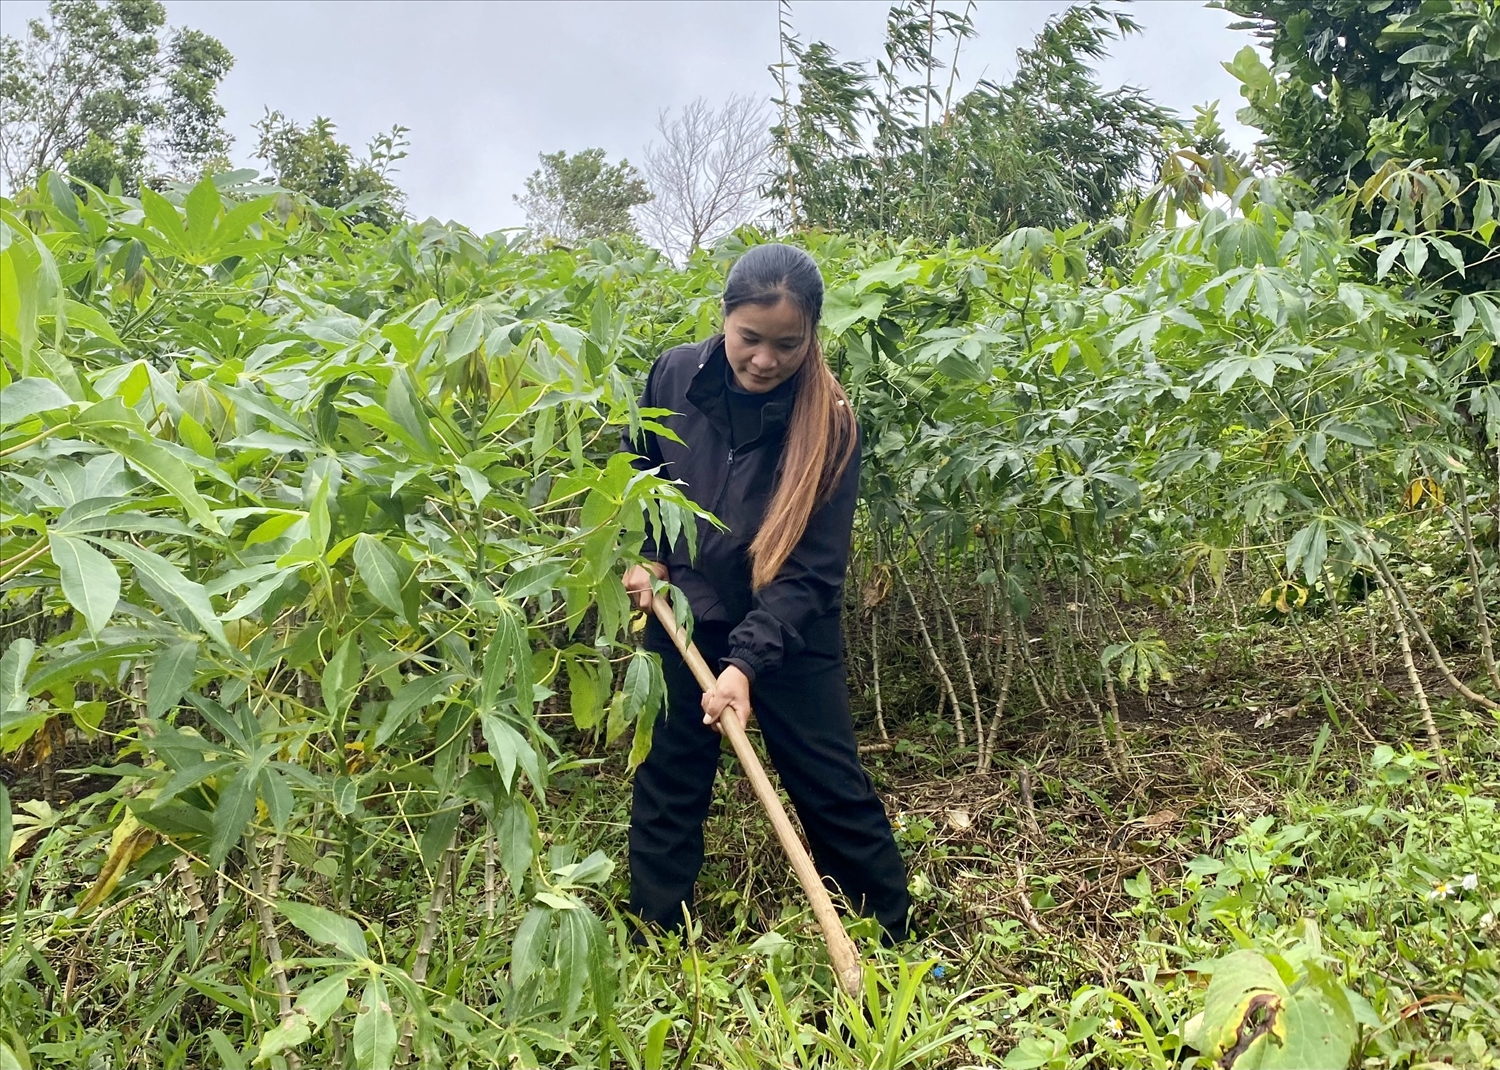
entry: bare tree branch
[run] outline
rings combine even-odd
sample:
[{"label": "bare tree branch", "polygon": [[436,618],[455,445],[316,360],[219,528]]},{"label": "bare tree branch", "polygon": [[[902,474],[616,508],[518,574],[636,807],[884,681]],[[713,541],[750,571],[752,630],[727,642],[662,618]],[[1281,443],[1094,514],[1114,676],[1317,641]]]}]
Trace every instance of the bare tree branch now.
[{"label": "bare tree branch", "polygon": [[770,164],[771,139],[764,102],[754,97],[733,96],[720,108],[713,108],[701,97],[684,107],[674,120],[666,110],[660,114],[657,127],[661,140],[646,147],[642,169],[655,199],[636,210],[643,235],[680,262],[697,249],[762,216],[767,208],[759,192]]}]

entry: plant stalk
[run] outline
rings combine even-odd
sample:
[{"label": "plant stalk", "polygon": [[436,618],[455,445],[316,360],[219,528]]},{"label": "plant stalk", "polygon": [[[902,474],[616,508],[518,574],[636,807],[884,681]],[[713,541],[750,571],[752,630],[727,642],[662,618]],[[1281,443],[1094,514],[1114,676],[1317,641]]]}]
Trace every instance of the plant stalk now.
[{"label": "plant stalk", "polygon": [[934,646],[923,615],[910,585],[902,568],[893,555],[891,559],[892,566],[914,612],[919,632],[926,651],[943,685],[944,691],[955,712],[955,724],[957,743],[961,747],[966,745],[966,732],[961,708],[958,701],[952,681],[943,663]]},{"label": "plant stalk", "polygon": [[1482,660],[1491,684],[1500,692],[1500,669],[1497,665],[1488,611],[1484,596],[1481,564],[1473,534],[1471,520],[1467,502],[1467,489],[1460,475],[1456,480],[1458,495],[1461,528],[1473,589],[1474,608],[1478,627]]}]

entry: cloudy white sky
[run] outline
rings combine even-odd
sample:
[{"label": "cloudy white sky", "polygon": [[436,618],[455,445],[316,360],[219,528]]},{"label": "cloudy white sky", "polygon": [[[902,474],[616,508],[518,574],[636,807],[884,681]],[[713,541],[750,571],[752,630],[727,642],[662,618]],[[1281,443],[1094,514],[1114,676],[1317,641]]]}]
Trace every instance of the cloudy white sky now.
[{"label": "cloudy white sky", "polygon": [[[541,152],[602,146],[614,157],[639,158],[661,111],[702,96],[716,102],[736,92],[770,96],[774,85],[767,67],[778,59],[777,6],[774,0],[667,2],[580,0],[569,2],[361,2],[166,0],[169,23],[199,28],[218,37],[237,58],[220,91],[238,162],[254,166],[252,125],[268,106],[302,122],[323,114],[335,120],[342,138],[358,146],[396,121],[410,128],[411,151],[397,174],[415,216],[457,220],[481,230],[521,224],[523,216],[513,200]],[[1232,143],[1247,149],[1255,136],[1233,121],[1239,86],[1219,65],[1250,40],[1248,34],[1228,29],[1232,17],[1188,0],[1146,0],[1128,6],[1145,32],[1118,43],[1098,73],[1104,86],[1137,85],[1162,104],[1190,117],[1193,105],[1217,99]],[[1068,6],[1054,0],[979,0],[975,18],[980,35],[966,43],[959,64],[962,84],[1012,73],[1016,48],[1027,45],[1048,16]],[[825,40],[847,58],[875,56],[881,46],[887,3],[882,0],[795,0],[794,29],[804,41]],[[0,2],[0,29],[13,36],[46,7],[41,0]]]}]

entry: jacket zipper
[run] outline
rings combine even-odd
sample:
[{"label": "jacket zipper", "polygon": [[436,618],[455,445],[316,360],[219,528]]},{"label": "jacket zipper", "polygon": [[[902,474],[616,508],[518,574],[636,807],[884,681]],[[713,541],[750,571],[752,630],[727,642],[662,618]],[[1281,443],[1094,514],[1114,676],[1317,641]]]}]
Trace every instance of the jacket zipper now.
[{"label": "jacket zipper", "polygon": [[732,446],[728,452],[727,456],[725,476],[711,512],[717,515],[727,490],[730,479],[735,454],[735,450]]}]

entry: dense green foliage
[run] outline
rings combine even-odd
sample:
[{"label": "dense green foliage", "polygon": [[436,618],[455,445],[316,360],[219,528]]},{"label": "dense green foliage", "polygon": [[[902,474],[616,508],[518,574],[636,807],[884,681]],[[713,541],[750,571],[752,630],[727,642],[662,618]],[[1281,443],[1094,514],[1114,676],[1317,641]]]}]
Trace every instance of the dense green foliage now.
[{"label": "dense green foliage", "polygon": [[529,224],[538,235],[573,244],[620,236],[635,236],[636,230],[630,210],[651,200],[653,196],[637,170],[625,160],[610,164],[603,149],[593,148],[571,154],[561,151],[540,154],[541,167],[525,180],[526,193],[514,198],[525,211]]},{"label": "dense green foliage", "polygon": [[[771,901],[706,877],[705,918],[726,934],[771,929],[748,953],[768,963],[762,982],[687,948],[692,984],[677,983],[678,945],[630,953],[613,918],[622,798],[584,771],[623,773],[649,743],[660,670],[633,644],[617,576],[646,520],[677,530],[693,516],[678,491],[611,455],[645,364],[664,346],[712,330],[727,247],[684,268],[602,246],[534,254],[432,223],[387,232],[206,180],[179,198],[76,196],[54,177],[4,214],[4,555],[3,745],[58,795],[57,757],[96,738],[90,793],[67,808],[27,801],[13,826],[3,976],[7,1046],[39,1065],[84,1066],[96,1051],[125,1066],[276,1065],[299,1049],[317,1065],[387,1066],[411,1045],[425,1065],[661,1064],[664,1045],[704,1064],[783,1065],[818,1052],[837,1065],[914,1065],[1009,1049],[1008,1066],[1160,1065],[1246,1040],[1242,991],[1286,1002],[1284,1065],[1313,1042],[1399,1064],[1406,1052],[1500,1043],[1482,1022],[1497,1000],[1493,943],[1479,919],[1498,885],[1492,755],[1470,712],[1430,696],[1412,671],[1423,749],[1379,750],[1356,808],[1293,796],[1282,819],[1225,820],[1212,790],[1178,804],[1200,831],[1124,882],[1145,940],[1082,968],[1008,965],[1057,924],[1061,884],[1026,889],[1018,921],[962,925],[962,992],[872,946],[870,1011],[822,1028],[808,1016],[832,989],[777,876]],[[1350,238],[1337,208],[1297,211],[1263,181],[1185,228],[1146,231],[1123,270],[1091,276],[1087,246],[1103,231],[1023,229],[983,251],[812,237],[828,276],[827,345],[867,427],[867,481],[851,639],[861,652],[886,617],[886,705],[939,742],[935,762],[1002,766],[1028,712],[1081,711],[1055,789],[1044,753],[1012,767],[1064,798],[1081,762],[1127,779],[1139,762],[1121,708],[1205,656],[1201,639],[1164,635],[1202,572],[1205,593],[1262,577],[1263,601],[1306,645],[1311,613],[1363,599],[1335,633],[1340,658],[1391,633],[1467,691],[1469,709],[1489,718],[1476,626],[1493,616],[1494,484],[1484,475],[1500,429],[1500,396],[1472,372],[1491,363],[1500,303],[1368,281],[1372,254]],[[1003,847],[990,877],[953,864],[923,823],[901,826],[932,926],[1006,873]],[[1328,678],[1316,643],[1314,696],[1348,732],[1378,711],[1374,687]],[[1404,937],[1401,974],[1380,965],[1381,895],[1412,897],[1430,920]],[[904,618],[929,638],[955,723],[932,719],[919,648],[890,643]],[[1403,1024],[1406,1003],[1456,985],[1467,1012],[1429,1030]],[[103,938],[143,966],[81,960],[72,950]],[[1228,931],[1252,948],[1198,985]],[[1297,1023],[1304,1003],[1341,1024],[1322,1040]],[[1395,825],[1407,845],[1374,874],[1365,867]],[[1411,779],[1446,767],[1460,796]],[[1308,865],[1326,877],[1287,883]]]},{"label": "dense green foliage", "polygon": [[1488,290],[1500,279],[1500,249],[1493,243],[1495,207],[1491,190],[1500,173],[1500,4],[1485,0],[1441,4],[1334,0],[1312,4],[1228,0],[1224,6],[1252,20],[1246,23],[1269,48],[1274,65],[1268,69],[1248,45],[1225,67],[1240,80],[1247,103],[1239,118],[1265,132],[1259,149],[1326,198],[1357,187],[1362,195],[1348,204],[1361,219],[1355,229],[1382,234],[1411,229],[1418,212],[1430,231],[1446,220],[1458,237],[1443,247],[1429,274],[1457,288]]},{"label": "dense green foliage", "polygon": [[214,96],[234,59],[216,38],[188,28],[165,33],[165,8],[155,0],[51,0],[46,20],[31,20],[22,36],[0,38],[0,126],[4,126],[3,166],[11,190],[33,184],[45,171],[65,167],[72,176],[106,189],[114,182],[133,193],[146,176],[195,179],[207,165],[224,162],[230,141],[221,124],[225,113]]},{"label": "dense green foliage", "polygon": [[[1310,153],[1290,179],[1259,175],[1228,151],[1211,109],[1180,130],[1134,94],[1100,95],[1083,64],[1129,21],[1089,7],[1053,21],[1013,82],[949,101],[934,48],[968,34],[967,16],[899,6],[876,75],[787,37],[800,90],[783,111],[784,201],[803,231],[827,278],[823,343],[863,422],[866,468],[844,619],[858,724],[910,870],[920,942],[882,949],[869,922],[850,921],[868,963],[862,1004],[837,993],[810,917],[737,775],[719,781],[698,913],[687,932],[632,947],[620,912],[630,772],[648,747],[663,688],[618,581],[648,524],[688,538],[701,519],[676,486],[630,466],[614,444],[660,415],[635,404],[643,371],[661,349],[714,331],[724,268],[758,233],[742,232],[678,265],[618,234],[644,191],[600,154],[556,155],[532,192],[572,249],[401,219],[393,188],[359,185],[360,164],[326,125],[265,124],[276,188],[237,172],[126,196],[51,172],[0,205],[0,1024],[0,1069],[596,1066],[1149,1068],[1500,1066],[1500,679],[1493,624],[1500,609],[1500,293],[1491,286],[1497,181],[1463,131],[1367,157],[1354,190]],[[1274,141],[1301,85],[1318,86],[1315,23],[1278,7],[1276,74],[1237,59]],[[1383,78],[1408,133],[1465,70],[1399,52],[1412,79]],[[1469,48],[1489,7],[1383,4],[1311,9],[1417,27],[1435,40],[1472,14]],[[368,165],[400,153],[395,134]]]},{"label": "dense green foliage", "polygon": [[1265,133],[1265,152],[1326,193],[1341,193],[1347,179],[1361,185],[1389,159],[1424,162],[1431,166],[1494,179],[1500,175],[1500,7],[1491,0],[1459,0],[1453,3],[1381,2],[1342,0],[1302,3],[1279,0],[1225,0],[1223,7],[1246,18],[1270,52],[1274,67],[1268,72],[1251,50],[1242,52],[1230,69],[1245,82],[1248,107],[1243,118]]},{"label": "dense green foliage", "polygon": [[984,81],[955,99],[960,45],[974,33],[971,16],[906,2],[890,9],[884,57],[873,62],[842,60],[822,41],[804,45],[783,26],[784,62],[779,68],[781,122],[771,130],[786,165],[768,187],[789,223],[838,231],[875,231],[981,245],[1021,226],[1065,227],[1079,220],[1100,221],[1116,211],[1124,195],[1142,189],[1173,118],[1132,88],[1106,92],[1095,82],[1089,63],[1102,57],[1113,38],[1139,30],[1128,16],[1091,2],[1050,19],[1032,46],[1017,52],[1017,71],[1007,85]]},{"label": "dense green foliage", "polygon": [[321,206],[344,209],[354,221],[389,227],[400,221],[404,213],[404,196],[391,177],[394,165],[407,155],[406,128],[399,125],[371,140],[365,159],[357,158],[350,146],[337,140],[333,121],[321,116],[304,128],[280,112],[269,111],[256,126],[258,136],[257,157],[266,164],[274,181],[285,189],[303,194]]}]

